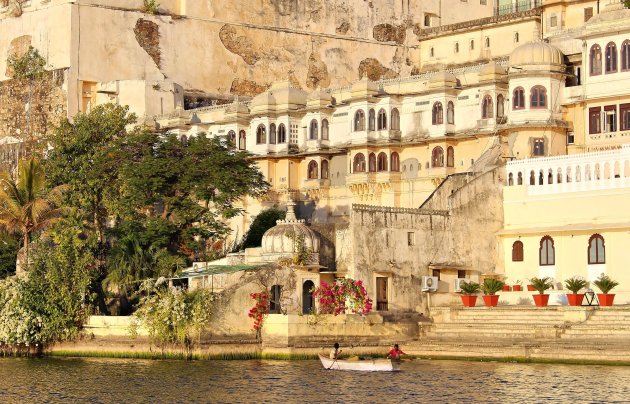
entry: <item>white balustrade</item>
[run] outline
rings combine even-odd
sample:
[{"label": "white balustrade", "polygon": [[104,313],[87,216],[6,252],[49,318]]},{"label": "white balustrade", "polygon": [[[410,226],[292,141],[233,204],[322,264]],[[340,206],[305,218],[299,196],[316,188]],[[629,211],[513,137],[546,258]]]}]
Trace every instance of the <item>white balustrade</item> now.
[{"label": "white balustrade", "polygon": [[630,145],[623,145],[619,149],[569,155],[525,159],[508,162],[506,167],[507,175],[507,186],[521,185],[526,187],[529,195],[587,191],[630,187]]}]

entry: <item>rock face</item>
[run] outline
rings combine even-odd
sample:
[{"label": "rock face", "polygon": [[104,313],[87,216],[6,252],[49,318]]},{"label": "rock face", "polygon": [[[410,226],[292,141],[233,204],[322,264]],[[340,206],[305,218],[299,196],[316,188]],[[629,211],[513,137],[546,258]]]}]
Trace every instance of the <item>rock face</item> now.
[{"label": "rock face", "polygon": [[361,61],[359,65],[358,71],[359,79],[366,77],[370,80],[374,81],[382,79],[386,79],[398,77],[399,73],[384,66],[375,58],[368,58]]},{"label": "rock face", "polygon": [[404,43],[406,36],[406,29],[403,25],[398,26],[386,23],[377,25],[373,29],[373,36],[377,41],[382,42],[386,42],[393,41],[400,44]]}]

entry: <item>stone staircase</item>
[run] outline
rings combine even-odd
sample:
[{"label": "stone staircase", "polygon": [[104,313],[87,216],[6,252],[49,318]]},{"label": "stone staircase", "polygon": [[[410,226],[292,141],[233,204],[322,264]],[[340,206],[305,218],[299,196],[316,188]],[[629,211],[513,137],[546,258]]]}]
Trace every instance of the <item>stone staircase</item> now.
[{"label": "stone staircase", "polygon": [[630,309],[626,308],[619,308],[614,306],[593,310],[590,314],[589,318],[584,322],[569,325],[560,338],[564,340],[579,340],[608,341],[614,341],[618,340],[630,344]]},{"label": "stone staircase", "polygon": [[451,307],[436,307],[431,310],[433,323],[419,323],[420,331],[420,339],[406,344],[405,351],[419,356],[455,358],[467,357],[476,358],[506,358],[544,360],[563,360],[579,362],[589,362],[630,363],[630,306],[597,307],[582,307],[552,306],[544,308],[538,308],[530,306],[500,306],[495,308],[477,307],[471,308]]},{"label": "stone staircase", "polygon": [[432,315],[435,321],[430,325],[421,325],[421,339],[432,341],[490,341],[505,340],[512,341],[542,339],[555,339],[560,337],[565,330],[567,324],[565,313],[557,308],[538,309],[530,307],[510,307],[488,308],[484,307],[462,308],[432,308]]}]

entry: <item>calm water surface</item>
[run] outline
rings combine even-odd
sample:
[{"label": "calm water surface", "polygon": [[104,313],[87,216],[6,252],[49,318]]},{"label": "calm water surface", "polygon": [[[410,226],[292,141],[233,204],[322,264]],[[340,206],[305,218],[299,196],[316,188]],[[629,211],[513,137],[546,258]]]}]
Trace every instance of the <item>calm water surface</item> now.
[{"label": "calm water surface", "polygon": [[416,403],[473,402],[630,402],[630,367],[552,365],[413,360],[403,364],[402,371],[397,373],[367,373],[327,371],[317,361],[164,361],[109,359],[25,359],[3,358],[0,362],[0,403],[55,403],[60,402],[83,403],[114,403],[231,402],[282,403],[305,402],[338,402],[385,403],[412,402]]}]

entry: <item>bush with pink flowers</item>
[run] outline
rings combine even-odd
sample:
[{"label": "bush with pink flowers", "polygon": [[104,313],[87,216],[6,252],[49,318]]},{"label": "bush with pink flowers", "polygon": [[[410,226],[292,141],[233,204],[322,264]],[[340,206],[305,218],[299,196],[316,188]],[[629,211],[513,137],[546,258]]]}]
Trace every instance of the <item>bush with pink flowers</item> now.
[{"label": "bush with pink flowers", "polygon": [[361,280],[355,280],[347,278],[338,278],[331,284],[322,281],[319,287],[315,288],[312,293],[313,297],[319,302],[319,314],[333,314],[335,315],[344,314],[348,311],[362,315],[365,315],[372,310],[372,301],[368,296],[367,292]]}]

